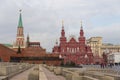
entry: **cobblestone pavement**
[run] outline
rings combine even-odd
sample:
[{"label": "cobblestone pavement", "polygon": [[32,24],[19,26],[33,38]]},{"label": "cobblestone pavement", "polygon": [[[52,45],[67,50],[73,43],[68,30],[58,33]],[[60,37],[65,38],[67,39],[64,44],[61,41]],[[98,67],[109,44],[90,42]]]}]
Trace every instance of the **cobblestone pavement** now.
[{"label": "cobblestone pavement", "polygon": [[48,80],[67,80],[62,76],[56,75],[52,72],[51,72],[45,68],[43,66],[42,68],[45,73]]},{"label": "cobblestone pavement", "polygon": [[28,76],[30,71],[32,71],[34,67],[33,67],[29,69],[13,77],[8,80],[28,80]]}]

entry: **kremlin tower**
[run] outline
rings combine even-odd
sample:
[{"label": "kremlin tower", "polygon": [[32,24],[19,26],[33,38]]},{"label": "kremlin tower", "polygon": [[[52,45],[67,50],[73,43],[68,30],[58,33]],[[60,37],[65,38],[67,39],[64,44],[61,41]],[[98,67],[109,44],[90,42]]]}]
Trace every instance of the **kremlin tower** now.
[{"label": "kremlin tower", "polygon": [[19,48],[17,47],[24,48],[25,48],[24,33],[24,30],[22,22],[22,18],[21,9],[20,11],[19,20],[17,30],[16,42],[13,44],[13,48]]}]

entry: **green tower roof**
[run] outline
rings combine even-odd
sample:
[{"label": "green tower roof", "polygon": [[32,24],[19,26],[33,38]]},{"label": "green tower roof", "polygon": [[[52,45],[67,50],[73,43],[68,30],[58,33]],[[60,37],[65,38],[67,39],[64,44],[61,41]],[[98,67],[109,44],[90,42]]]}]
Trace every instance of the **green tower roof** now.
[{"label": "green tower roof", "polygon": [[23,27],[22,22],[22,18],[21,11],[20,9],[20,14],[19,18],[18,27]]}]

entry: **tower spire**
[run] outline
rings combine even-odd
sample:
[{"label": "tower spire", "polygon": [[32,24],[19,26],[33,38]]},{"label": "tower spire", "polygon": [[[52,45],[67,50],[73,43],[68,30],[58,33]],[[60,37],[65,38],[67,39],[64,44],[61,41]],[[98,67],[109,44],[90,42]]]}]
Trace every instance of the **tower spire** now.
[{"label": "tower spire", "polygon": [[26,46],[29,47],[30,37],[29,39],[29,34],[27,34],[27,37]]},{"label": "tower spire", "polygon": [[65,37],[64,25],[64,21],[62,19],[62,25],[61,36],[64,37]]},{"label": "tower spire", "polygon": [[80,23],[81,23],[81,30],[83,30],[82,21],[82,19]]},{"label": "tower spire", "polygon": [[22,21],[22,17],[21,12],[23,10],[19,10],[20,13],[19,18],[18,27],[23,27]]},{"label": "tower spire", "polygon": [[62,19],[62,29],[64,29],[64,21]]},{"label": "tower spire", "polygon": [[14,46],[12,47],[15,48],[19,48],[20,45],[20,48],[25,48],[24,36],[24,32],[22,22],[21,10],[19,10],[20,14],[19,16],[19,20],[17,30],[16,42]]},{"label": "tower spire", "polygon": [[27,41],[29,44],[30,41],[29,34],[27,34]]},{"label": "tower spire", "polygon": [[62,27],[60,40],[60,45],[62,43],[66,43],[66,40],[64,27],[64,21],[62,19]]},{"label": "tower spire", "polygon": [[79,42],[81,45],[85,45],[85,40],[84,33],[83,29],[82,22],[81,20],[81,24],[80,33]]}]

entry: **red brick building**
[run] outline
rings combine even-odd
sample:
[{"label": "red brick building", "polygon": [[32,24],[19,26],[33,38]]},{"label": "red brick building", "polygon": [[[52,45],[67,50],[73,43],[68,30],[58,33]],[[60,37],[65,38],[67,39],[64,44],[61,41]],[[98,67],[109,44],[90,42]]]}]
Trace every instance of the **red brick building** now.
[{"label": "red brick building", "polygon": [[56,54],[60,54],[63,59],[64,57],[64,63],[69,62],[74,62],[74,63],[79,65],[80,64],[91,64],[95,63],[93,61],[94,56],[93,58],[93,54],[89,45],[88,47],[85,42],[86,42],[86,40],[84,36],[84,32],[83,29],[82,24],[81,22],[81,27],[78,40],[75,39],[74,36],[71,36],[69,40],[68,41],[65,35],[64,25],[62,23],[62,27],[60,41],[59,46],[57,41],[56,44],[53,49],[53,53]]}]

